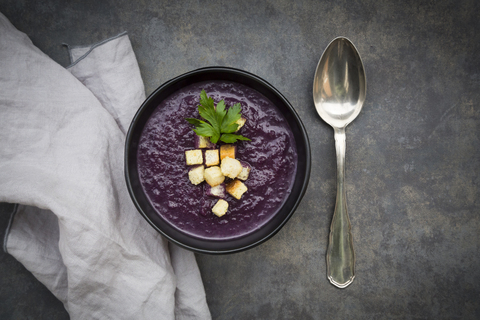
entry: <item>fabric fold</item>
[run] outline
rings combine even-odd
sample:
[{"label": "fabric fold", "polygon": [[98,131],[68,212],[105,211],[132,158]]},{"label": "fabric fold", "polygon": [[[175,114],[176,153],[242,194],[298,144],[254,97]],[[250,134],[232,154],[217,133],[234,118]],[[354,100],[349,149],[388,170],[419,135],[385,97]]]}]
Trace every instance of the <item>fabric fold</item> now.
[{"label": "fabric fold", "polygon": [[5,248],[55,294],[64,304],[72,319],[210,319],[200,275],[193,253],[169,245],[137,212],[130,199],[123,178],[123,145],[130,120],[145,97],[140,71],[127,34],[122,34],[98,45],[86,48],[71,48],[71,56],[79,60],[67,70],[56,63],[34,46],[27,36],[15,29],[5,17],[0,15],[0,201],[20,204],[10,227]]}]

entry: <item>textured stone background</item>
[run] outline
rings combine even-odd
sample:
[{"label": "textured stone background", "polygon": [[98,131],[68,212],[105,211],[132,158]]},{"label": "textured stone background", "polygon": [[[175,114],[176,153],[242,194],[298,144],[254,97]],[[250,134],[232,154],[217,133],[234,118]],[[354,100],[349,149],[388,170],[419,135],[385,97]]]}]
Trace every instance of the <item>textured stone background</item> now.
[{"label": "textured stone background", "polygon": [[[34,44],[63,66],[69,65],[68,56],[61,42],[84,46],[127,30],[138,59],[148,94],[165,81],[180,74],[200,67],[217,65],[230,66],[253,72],[277,87],[294,106],[306,125],[312,147],[312,171],[309,188],[295,215],[275,237],[259,247],[243,253],[223,256],[197,256],[212,314],[217,319],[480,319],[480,140],[480,2],[476,1],[230,1],[124,1],[0,0],[0,9],[18,29],[30,36]],[[355,43],[365,63],[368,83],[367,99],[361,114],[347,129],[347,194],[357,256],[357,278],[349,288],[341,290],[330,285],[325,276],[325,251],[335,197],[335,162],[333,132],[316,114],[311,95],[313,75],[317,62],[328,43],[338,35],[347,36]],[[61,304],[19,264],[8,255],[0,253],[0,319],[63,319],[68,317]],[[2,239],[11,207],[3,205],[0,211],[0,235]]]}]

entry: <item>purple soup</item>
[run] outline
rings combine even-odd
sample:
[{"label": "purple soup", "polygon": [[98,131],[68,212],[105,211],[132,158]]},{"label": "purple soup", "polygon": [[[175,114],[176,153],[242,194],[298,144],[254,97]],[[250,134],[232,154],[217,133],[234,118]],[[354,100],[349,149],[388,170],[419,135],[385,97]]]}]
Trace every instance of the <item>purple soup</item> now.
[{"label": "purple soup", "polygon": [[[193,236],[206,239],[230,239],[240,237],[256,230],[264,225],[278,212],[291,191],[297,167],[297,155],[294,137],[285,119],[278,109],[266,98],[254,89],[234,82],[222,81],[209,81],[192,84],[176,92],[163,101],[155,110],[145,126],[140,139],[137,156],[139,177],[144,191],[152,205],[161,217],[176,228]],[[205,182],[199,185],[194,185],[189,181],[188,174],[190,167],[186,165],[185,151],[195,148],[195,134],[192,126],[184,118],[200,118],[197,108],[202,88],[217,103],[223,99],[228,107],[238,102],[242,107],[242,116],[248,120],[238,133],[251,139],[253,141],[237,141],[237,159],[248,163],[251,167],[249,178],[244,183],[249,188],[239,201],[229,195],[225,198],[229,205],[228,213],[221,217],[214,215],[211,210],[218,199],[205,195]]]}]

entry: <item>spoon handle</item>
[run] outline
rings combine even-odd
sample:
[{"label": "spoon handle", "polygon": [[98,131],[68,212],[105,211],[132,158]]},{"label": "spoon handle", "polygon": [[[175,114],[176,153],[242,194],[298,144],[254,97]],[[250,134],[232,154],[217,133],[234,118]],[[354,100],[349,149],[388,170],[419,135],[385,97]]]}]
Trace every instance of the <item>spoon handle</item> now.
[{"label": "spoon handle", "polygon": [[330,229],[329,244],[326,257],[327,271],[327,276],[332,284],[340,288],[344,288],[353,282],[355,275],[355,255],[353,245],[353,239],[351,231],[351,224],[348,216],[346,200],[345,185],[345,160],[346,142],[345,127],[341,128],[335,128],[335,141],[337,161],[337,192],[335,209]]}]

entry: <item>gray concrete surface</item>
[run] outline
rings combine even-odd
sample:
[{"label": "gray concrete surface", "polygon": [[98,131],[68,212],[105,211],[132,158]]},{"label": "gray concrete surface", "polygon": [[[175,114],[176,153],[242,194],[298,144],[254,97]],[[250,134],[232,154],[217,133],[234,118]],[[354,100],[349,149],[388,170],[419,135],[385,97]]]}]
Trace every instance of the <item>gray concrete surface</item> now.
[{"label": "gray concrete surface", "polygon": [[[124,1],[0,0],[0,10],[43,51],[63,66],[68,65],[68,55],[60,43],[89,44],[127,30],[136,53],[148,94],[167,79],[200,67],[218,65],[240,68],[261,76],[280,90],[294,106],[305,123],[312,145],[313,166],[309,188],[295,215],[276,236],[261,246],[243,253],[223,256],[197,256],[204,281],[209,305],[214,319],[480,319],[480,137],[480,2],[476,1],[199,1]],[[318,60],[329,41],[340,35],[347,36],[355,43],[365,63],[368,83],[367,101],[361,114],[347,129],[347,195],[357,257],[357,279],[344,291],[331,286],[325,276],[325,251],[335,197],[335,162],[333,132],[315,113],[311,94],[313,74]],[[0,319],[68,319],[61,304],[21,266],[3,252],[0,256]],[[1,233],[6,223],[5,212],[1,212]]]}]

